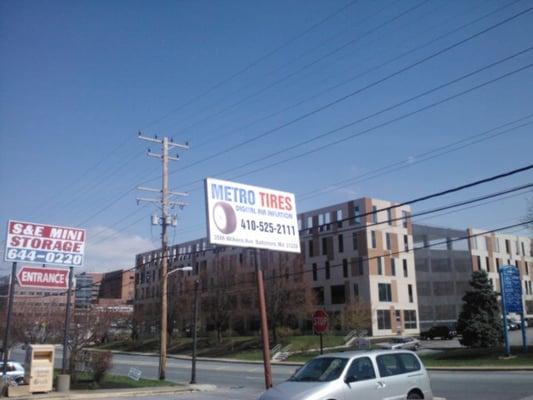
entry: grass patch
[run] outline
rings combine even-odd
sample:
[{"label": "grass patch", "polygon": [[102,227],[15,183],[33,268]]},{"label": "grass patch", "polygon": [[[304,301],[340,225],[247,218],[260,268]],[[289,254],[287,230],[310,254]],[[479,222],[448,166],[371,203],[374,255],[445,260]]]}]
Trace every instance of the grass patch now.
[{"label": "grass patch", "polygon": [[526,367],[533,367],[533,351],[530,347],[529,352],[524,354],[521,347],[514,347],[511,352],[513,357],[509,358],[504,358],[504,353],[503,349],[452,349],[433,354],[419,355],[426,367],[506,367],[504,366],[515,367],[519,366]]},{"label": "grass patch", "polygon": [[[151,387],[176,386],[175,382],[147,379],[142,378],[137,381],[125,376],[106,374],[100,384],[94,382],[92,374],[87,372],[78,373],[77,381],[71,383],[71,389],[78,390],[114,389],[144,388]],[[59,374],[60,370],[54,370],[55,374]]]}]

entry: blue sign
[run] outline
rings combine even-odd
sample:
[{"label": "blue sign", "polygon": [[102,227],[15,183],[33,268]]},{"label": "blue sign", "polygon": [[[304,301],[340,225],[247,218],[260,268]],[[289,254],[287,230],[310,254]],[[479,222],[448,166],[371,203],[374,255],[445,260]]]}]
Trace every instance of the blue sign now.
[{"label": "blue sign", "polygon": [[523,312],[522,295],[522,289],[520,276],[518,268],[512,265],[508,265],[500,268],[501,291],[505,306],[505,310],[504,314],[513,312],[520,314]]}]

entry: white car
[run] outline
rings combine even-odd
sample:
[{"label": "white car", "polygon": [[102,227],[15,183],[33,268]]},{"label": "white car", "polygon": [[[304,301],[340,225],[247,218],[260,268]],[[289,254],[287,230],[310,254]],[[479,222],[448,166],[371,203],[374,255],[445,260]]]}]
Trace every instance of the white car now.
[{"label": "white car", "polygon": [[286,381],[268,390],[261,395],[259,400],[339,400],[360,399],[364,400],[401,399],[412,400],[416,399],[433,400],[429,376],[420,359],[413,352],[401,350],[372,350],[352,352],[333,353],[316,357],[297,370],[293,376]]},{"label": "white car", "polygon": [[[11,361],[7,361],[7,378],[13,380],[19,384],[23,383],[25,371],[23,366],[19,362]],[[0,377],[3,376],[3,368],[4,364],[3,361],[0,361]]]}]

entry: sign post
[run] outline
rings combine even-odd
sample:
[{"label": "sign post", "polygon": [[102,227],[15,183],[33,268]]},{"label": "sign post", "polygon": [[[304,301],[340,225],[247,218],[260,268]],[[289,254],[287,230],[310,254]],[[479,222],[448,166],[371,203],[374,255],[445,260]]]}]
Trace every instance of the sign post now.
[{"label": "sign post", "polygon": [[15,285],[15,279],[17,267],[17,262],[13,262],[12,265],[11,280],[10,284],[8,309],[7,311],[5,329],[3,343],[3,362],[2,375],[4,385],[7,381],[7,371],[8,351],[9,347],[8,347],[10,328],[12,313],[14,299]]},{"label": "sign post", "polygon": [[263,353],[265,381],[266,390],[272,387],[272,380],[267,317],[263,278],[258,249],[264,249],[287,252],[300,253],[300,247],[298,223],[294,194],[270,189],[210,178],[206,178],[205,183],[206,206],[208,237],[209,243],[222,246],[243,247],[253,249],[257,282]]},{"label": "sign post", "polygon": [[512,265],[501,266],[499,274],[500,274],[501,297],[503,321],[505,344],[505,352],[508,357],[511,354],[507,327],[507,313],[515,313],[521,315],[521,325],[523,345],[524,351],[527,351],[527,337],[525,329],[525,325],[522,294],[522,287],[518,268]]},{"label": "sign post", "polygon": [[315,333],[319,335],[320,339],[320,354],[323,354],[323,334],[329,327],[329,317],[327,313],[323,310],[316,310],[313,315],[313,329]]}]

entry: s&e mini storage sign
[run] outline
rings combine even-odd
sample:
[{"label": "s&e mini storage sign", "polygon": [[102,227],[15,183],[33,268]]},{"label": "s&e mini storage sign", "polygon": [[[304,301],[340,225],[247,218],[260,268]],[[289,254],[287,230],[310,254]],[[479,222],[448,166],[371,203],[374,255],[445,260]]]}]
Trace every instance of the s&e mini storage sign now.
[{"label": "s&e mini storage sign", "polygon": [[210,178],[206,178],[205,183],[205,188],[208,228],[208,239],[211,244],[265,249],[288,252],[300,253],[300,245],[296,207],[294,194],[280,191]]},{"label": "s&e mini storage sign", "polygon": [[84,229],[39,224],[35,223],[10,220],[8,224],[5,254],[4,260],[7,261],[66,266],[82,266],[84,259],[84,251],[86,234]]}]

